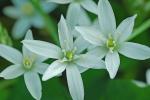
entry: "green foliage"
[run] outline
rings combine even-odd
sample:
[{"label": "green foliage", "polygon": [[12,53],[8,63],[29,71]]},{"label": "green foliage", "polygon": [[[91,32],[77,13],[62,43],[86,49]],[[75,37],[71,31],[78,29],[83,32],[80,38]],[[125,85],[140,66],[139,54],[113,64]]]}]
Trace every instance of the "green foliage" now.
[{"label": "green foliage", "polygon": [[12,46],[12,41],[6,29],[3,27],[1,23],[0,24],[0,43]]}]

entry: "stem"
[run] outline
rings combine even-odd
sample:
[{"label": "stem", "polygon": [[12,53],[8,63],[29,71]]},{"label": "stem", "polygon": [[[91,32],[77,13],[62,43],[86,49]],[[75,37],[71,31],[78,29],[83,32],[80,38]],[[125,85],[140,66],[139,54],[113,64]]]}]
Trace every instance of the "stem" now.
[{"label": "stem", "polygon": [[142,24],[142,25],[137,28],[136,28],[134,32],[128,40],[131,40],[137,36],[141,34],[149,28],[150,28],[150,19],[149,19]]},{"label": "stem", "polygon": [[42,8],[40,2],[41,4],[40,0],[31,0],[31,2],[39,12],[42,17],[43,17],[45,24],[46,29],[52,38],[54,42],[54,43],[58,44],[58,39],[56,26],[50,16],[47,15],[49,14],[46,14],[44,10]]}]

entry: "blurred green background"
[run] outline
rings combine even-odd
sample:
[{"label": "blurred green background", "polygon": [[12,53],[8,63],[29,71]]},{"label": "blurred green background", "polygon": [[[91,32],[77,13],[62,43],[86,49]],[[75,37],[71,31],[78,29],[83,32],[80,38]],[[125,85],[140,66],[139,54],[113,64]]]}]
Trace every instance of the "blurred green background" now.
[{"label": "blurred green background", "polygon": [[[115,79],[113,80],[110,79],[107,71],[105,70],[89,70],[82,74],[84,84],[85,88],[85,100],[150,100],[150,86],[144,87],[146,88],[141,88],[137,86],[130,81],[135,80],[137,80],[145,82],[145,73],[148,68],[150,68],[150,60],[140,61],[130,59],[123,56],[121,56],[121,64],[117,75]],[[135,14],[139,14],[136,20],[135,30],[150,19],[150,0],[109,0],[114,10],[115,16],[116,14],[117,24],[118,24],[124,19]],[[5,80],[1,78],[0,79],[0,100],[33,100],[33,99],[27,90],[24,83],[23,77],[19,77],[19,78],[12,80]],[[43,93],[42,100],[71,100],[71,98],[68,90],[65,75],[64,73],[63,76],[59,78],[57,77],[42,83],[43,87]],[[21,50],[21,42],[20,44],[21,38],[20,40],[16,40],[12,38],[11,34],[11,30],[15,21],[17,21],[8,17],[3,14],[2,9],[7,6],[12,5],[11,0],[0,0],[0,22],[8,31],[10,37],[12,41],[13,42],[8,45],[10,45]],[[66,14],[66,13],[68,5],[59,5],[53,12],[48,15],[51,17],[49,17],[54,29],[57,33],[57,24],[59,20],[61,14],[67,15]],[[51,37],[46,29],[38,29],[32,28],[34,35],[35,39],[38,39],[53,42],[54,44],[53,38]],[[148,30],[148,28],[135,38],[130,41],[132,41],[150,46],[150,28]],[[0,58],[0,71],[1,71],[7,67],[10,63],[2,58]],[[88,13],[91,18],[91,20],[95,20],[96,16],[90,13]],[[0,38],[4,37],[0,33]],[[95,0],[96,3],[99,0]],[[148,25],[150,27],[150,21]],[[54,33],[49,33],[52,34]]]}]

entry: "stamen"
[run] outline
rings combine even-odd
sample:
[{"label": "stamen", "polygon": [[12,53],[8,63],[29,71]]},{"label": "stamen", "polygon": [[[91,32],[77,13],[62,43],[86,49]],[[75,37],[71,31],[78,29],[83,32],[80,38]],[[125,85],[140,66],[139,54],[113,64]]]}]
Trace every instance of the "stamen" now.
[{"label": "stamen", "polygon": [[32,68],[33,62],[33,61],[28,58],[24,58],[23,63],[24,68],[28,70],[30,70]]},{"label": "stamen", "polygon": [[115,49],[116,45],[116,43],[112,37],[111,37],[107,40],[107,44],[106,42],[107,46],[112,53],[114,49]]},{"label": "stamen", "polygon": [[74,56],[74,52],[70,51],[67,51],[65,55],[68,60],[71,61],[72,60]]}]

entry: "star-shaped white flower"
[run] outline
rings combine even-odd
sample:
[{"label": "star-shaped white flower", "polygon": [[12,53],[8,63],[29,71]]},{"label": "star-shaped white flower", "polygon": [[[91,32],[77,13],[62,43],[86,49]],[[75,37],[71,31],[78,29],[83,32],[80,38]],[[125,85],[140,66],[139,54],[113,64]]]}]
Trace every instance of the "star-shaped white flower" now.
[{"label": "star-shaped white flower", "polygon": [[[3,77],[5,79],[13,79],[18,77],[22,75],[24,76],[25,83],[27,88],[31,94],[35,99],[40,100],[42,95],[42,88],[40,80],[38,73],[41,74],[43,74],[48,67],[48,64],[42,63],[45,59],[46,61],[46,57],[41,56],[37,55],[34,53],[30,52],[27,48],[23,46],[23,54],[21,54],[18,50],[8,46],[1,44],[0,45],[0,56],[6,59],[12,63],[14,64],[12,65],[11,65],[5,69],[5,70],[0,73],[0,77]],[[31,40],[33,39],[32,32],[29,30],[26,35],[25,40]]]},{"label": "star-shaped white flower", "polygon": [[[35,9],[30,0],[11,0],[14,5],[15,6],[9,6],[3,9],[4,13],[4,14],[12,18],[18,19],[16,23],[15,23],[13,28],[12,31],[14,38],[22,38],[27,30],[32,26],[36,27],[37,28],[43,28],[44,26],[44,21],[42,17],[39,13],[40,12],[36,10],[38,9]],[[41,1],[41,6],[43,10],[47,13],[51,12],[52,11],[56,8],[56,4],[52,3],[48,3],[42,0]]]},{"label": "star-shaped white flower", "polygon": [[58,29],[59,37],[61,48],[53,44],[41,41],[35,40],[24,40],[23,42],[24,46],[25,46],[33,52],[43,56],[55,59],[58,59],[52,63],[48,68],[42,78],[44,81],[56,76],[66,70],[66,74],[68,83],[69,90],[73,100],[83,100],[84,98],[84,89],[82,79],[80,73],[82,72],[81,66],[85,68],[106,69],[105,68],[105,63],[100,58],[87,53],[88,54],[79,54],[82,52],[77,50],[80,50],[81,45],[77,45],[79,44],[75,42],[77,41],[73,41],[73,36],[70,32],[67,26],[67,24],[63,16],[62,16],[60,21],[58,25]]},{"label": "star-shaped white flower", "polygon": [[136,16],[136,15],[133,16],[125,19],[118,27],[117,29],[116,26],[116,22],[114,14],[111,6],[108,0],[99,0],[98,7],[98,12],[99,26],[94,28],[92,27],[76,27],[76,29],[83,37],[86,40],[90,43],[94,45],[95,48],[91,51],[90,50],[91,54],[99,55],[97,56],[104,57],[105,55],[105,59],[106,67],[112,79],[115,77],[118,70],[120,64],[120,60],[118,52],[127,57],[140,60],[144,60],[150,58],[150,48],[146,46],[140,44],[128,42],[125,41],[128,39],[132,32],[133,31],[134,23]]}]

